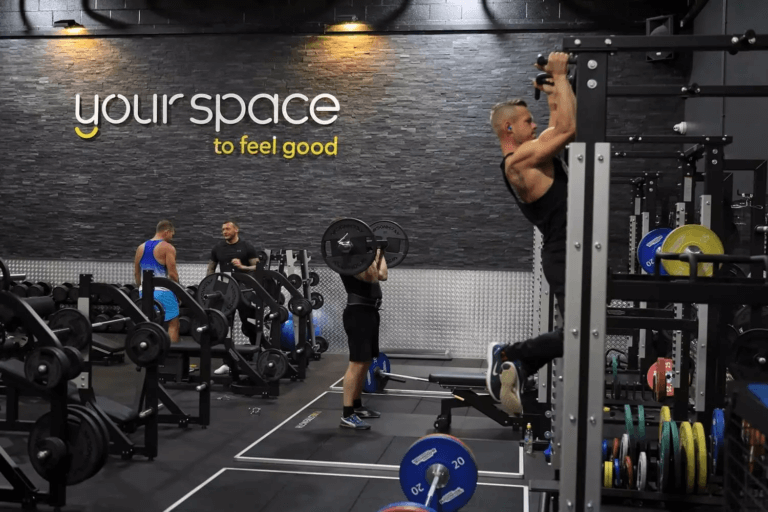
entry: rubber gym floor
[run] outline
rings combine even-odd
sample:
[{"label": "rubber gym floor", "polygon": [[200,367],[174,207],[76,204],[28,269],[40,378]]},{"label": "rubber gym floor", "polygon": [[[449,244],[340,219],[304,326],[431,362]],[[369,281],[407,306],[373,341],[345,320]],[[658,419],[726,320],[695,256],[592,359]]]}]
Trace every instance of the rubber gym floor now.
[{"label": "rubber gym floor", "polygon": [[[113,455],[97,476],[67,490],[67,505],[61,510],[82,511],[229,511],[377,511],[386,504],[406,499],[398,481],[397,466],[410,445],[420,437],[434,432],[433,423],[440,409],[440,396],[422,397],[396,393],[396,389],[444,391],[441,387],[424,382],[390,383],[387,395],[364,395],[364,402],[382,413],[382,418],[371,420],[371,431],[353,431],[338,428],[342,396],[337,389],[347,364],[346,354],[324,354],[321,360],[310,363],[305,382],[281,381],[280,398],[272,399],[235,395],[220,387],[213,387],[211,425],[205,429],[195,425],[184,429],[169,425],[160,425],[159,455],[153,462],[140,457],[125,461]],[[535,467],[540,478],[551,475],[540,453],[525,457],[520,446],[521,432],[502,427],[474,410],[456,409],[451,432],[469,445],[476,457],[480,472],[479,487],[463,511],[537,509],[537,494],[528,494],[526,485]],[[94,388],[97,393],[130,406],[133,402],[137,377],[134,365],[94,366]],[[393,359],[394,372],[428,374],[431,368],[450,367],[479,370],[485,363],[480,360],[423,361]],[[48,487],[27,462],[25,434],[7,433],[2,436],[2,446],[41,490]],[[196,392],[171,388],[169,392],[186,412],[196,414]],[[20,417],[33,420],[48,407],[37,398],[24,398]],[[0,504],[0,510],[19,510],[16,504]],[[130,437],[141,443],[141,429]],[[39,510],[51,509],[46,505],[38,505]],[[254,407],[261,408],[257,414],[251,414]]]}]

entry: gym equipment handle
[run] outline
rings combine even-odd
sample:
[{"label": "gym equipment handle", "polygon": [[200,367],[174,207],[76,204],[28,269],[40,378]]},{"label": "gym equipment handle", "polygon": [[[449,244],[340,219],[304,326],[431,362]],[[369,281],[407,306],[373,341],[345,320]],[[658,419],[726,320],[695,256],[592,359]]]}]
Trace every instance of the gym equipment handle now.
[{"label": "gym equipment handle", "polygon": [[[537,57],[536,62],[539,66],[546,66],[548,63],[548,57],[544,56],[543,54],[539,54]],[[578,62],[577,61],[576,57],[571,55],[568,60],[568,64],[575,64]]]}]

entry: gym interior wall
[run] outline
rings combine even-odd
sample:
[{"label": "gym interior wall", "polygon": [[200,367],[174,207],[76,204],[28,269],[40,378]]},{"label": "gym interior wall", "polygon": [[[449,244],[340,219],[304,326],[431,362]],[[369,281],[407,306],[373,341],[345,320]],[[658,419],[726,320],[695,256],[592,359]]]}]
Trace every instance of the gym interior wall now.
[{"label": "gym interior wall", "polygon": [[[129,258],[161,218],[170,218],[178,225],[175,240],[179,262],[206,262],[224,219],[239,219],[244,237],[259,247],[306,248],[314,252],[329,221],[338,216],[358,217],[367,222],[390,217],[405,227],[412,241],[406,268],[531,271],[532,231],[502,183],[498,166],[501,155],[488,121],[489,108],[497,102],[517,96],[527,99],[539,124],[545,127],[549,117],[545,101],[534,102],[530,80],[538,73],[531,63],[537,53],[547,53],[561,44],[563,32],[471,32],[336,34],[130,34],[119,37],[0,37],[0,63],[3,73],[0,101],[0,137],[5,152],[0,200],[4,222],[0,240],[4,258],[27,258],[108,260]],[[611,101],[610,133],[667,133],[682,114],[682,100],[645,98]],[[246,105],[259,94],[279,97],[277,121],[259,125],[247,115],[236,124],[191,122],[206,119],[206,110],[195,109],[191,99],[198,94],[197,106],[215,109],[216,95],[237,95]],[[679,66],[646,64],[643,54],[622,54],[613,59],[611,75],[621,82],[680,83],[683,74]],[[325,93],[338,99],[338,112],[320,112],[317,117],[328,125],[312,120],[309,102]],[[629,191],[616,187],[613,198],[616,214],[629,213]],[[234,96],[220,102],[224,118],[234,120],[242,108]],[[263,98],[254,103],[254,116],[262,121],[274,116],[271,103]],[[91,139],[80,137],[92,133],[96,94],[99,98],[99,132]],[[625,161],[622,168],[642,172],[648,162]],[[304,94],[308,101],[294,98],[283,112],[282,102],[292,94]],[[321,154],[297,154],[302,141]],[[616,265],[622,265],[626,250],[615,248]],[[184,95],[165,108],[164,96]],[[108,95],[124,95],[129,105],[114,96],[103,109]],[[616,232],[614,247],[628,235]],[[326,97],[315,106],[334,106]]]}]

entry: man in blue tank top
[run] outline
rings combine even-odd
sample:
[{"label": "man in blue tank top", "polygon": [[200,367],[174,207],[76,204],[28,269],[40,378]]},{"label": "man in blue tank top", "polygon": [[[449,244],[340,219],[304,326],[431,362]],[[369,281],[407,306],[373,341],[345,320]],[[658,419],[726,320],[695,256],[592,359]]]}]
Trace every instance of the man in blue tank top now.
[{"label": "man in blue tank top", "polygon": [[[170,243],[175,233],[175,229],[171,221],[163,220],[156,225],[156,232],[153,238],[139,245],[136,251],[134,264],[135,280],[137,287],[141,286],[142,274],[144,270],[152,270],[155,277],[166,277],[178,283],[179,279],[176,264],[176,249]],[[168,324],[168,330],[172,343],[179,342],[179,310],[178,301],[174,293],[163,287],[154,287],[154,299],[161,303],[165,311],[165,320]]]},{"label": "man in blue tank top", "polygon": [[[565,308],[565,245],[566,241],[568,177],[563,163],[557,156],[576,135],[576,99],[567,78],[568,55],[557,52],[550,54],[547,65],[541,69],[553,76],[550,83],[534,86],[546,94],[550,111],[549,127],[536,139],[536,126],[525,102],[518,99],[495,105],[491,113],[491,125],[500,142],[503,158],[501,168],[504,181],[524,215],[543,235],[542,268],[562,316]],[[563,355],[563,330],[557,330],[523,342],[511,344],[489,343],[487,385],[491,397],[500,402],[502,407],[508,414],[523,414],[520,397],[520,388],[525,379],[553,359]]]},{"label": "man in blue tank top", "polygon": [[363,406],[361,401],[362,391],[367,372],[374,358],[379,355],[379,333],[380,319],[379,310],[382,299],[382,292],[379,282],[388,280],[388,270],[383,249],[378,249],[374,261],[365,272],[351,276],[340,275],[343,284],[348,295],[346,308],[343,313],[343,325],[348,338],[349,354],[349,364],[343,380],[343,411],[340,423],[340,427],[362,430],[370,429],[370,425],[361,418],[379,418],[380,413]]}]

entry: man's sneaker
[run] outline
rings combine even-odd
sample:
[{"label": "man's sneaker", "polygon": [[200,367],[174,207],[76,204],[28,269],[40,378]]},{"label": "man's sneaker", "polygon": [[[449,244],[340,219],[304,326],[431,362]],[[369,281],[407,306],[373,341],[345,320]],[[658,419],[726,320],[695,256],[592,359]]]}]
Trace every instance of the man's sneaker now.
[{"label": "man's sneaker", "polygon": [[380,412],[370,409],[364,406],[360,408],[355,408],[354,411],[356,415],[360,418],[380,418],[381,416]]},{"label": "man's sneaker", "polygon": [[357,414],[353,414],[345,418],[342,416],[340,423],[340,427],[361,430],[366,430],[371,428],[370,424],[367,423],[360,419]]},{"label": "man's sneaker", "polygon": [[504,364],[511,364],[504,360],[503,349],[509,345],[497,343],[490,343],[488,346],[487,358],[488,362],[488,369],[486,375],[486,387],[491,396],[496,402],[500,402],[501,386],[501,382],[500,377]]},{"label": "man's sneaker", "polygon": [[520,382],[518,372],[516,366],[511,363],[504,363],[504,368],[500,374],[501,390],[500,395],[501,409],[509,415],[517,415],[519,416],[523,414],[523,409],[520,394]]},{"label": "man's sneaker", "polygon": [[223,375],[228,374],[229,370],[229,368],[227,364],[225,364],[220,367],[214,371],[215,376],[216,375]]}]

